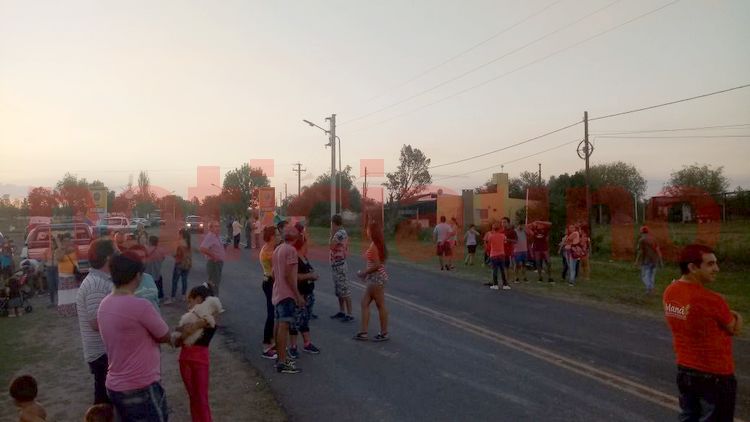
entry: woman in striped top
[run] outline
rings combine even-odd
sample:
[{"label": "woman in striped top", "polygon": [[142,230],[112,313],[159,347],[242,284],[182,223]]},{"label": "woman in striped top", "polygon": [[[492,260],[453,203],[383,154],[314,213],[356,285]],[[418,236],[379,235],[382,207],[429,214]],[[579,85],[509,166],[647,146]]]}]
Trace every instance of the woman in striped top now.
[{"label": "woman in striped top", "polygon": [[365,271],[358,271],[357,275],[366,282],[366,289],[361,303],[362,315],[360,332],[355,335],[355,340],[368,340],[367,332],[369,323],[370,314],[369,310],[370,304],[374,301],[378,310],[380,326],[380,333],[373,337],[373,341],[385,341],[389,339],[388,332],[388,312],[385,305],[385,285],[388,279],[384,265],[387,258],[387,251],[384,240],[382,228],[378,222],[373,219],[368,226],[367,235],[371,239],[371,243],[365,254],[367,265]]}]

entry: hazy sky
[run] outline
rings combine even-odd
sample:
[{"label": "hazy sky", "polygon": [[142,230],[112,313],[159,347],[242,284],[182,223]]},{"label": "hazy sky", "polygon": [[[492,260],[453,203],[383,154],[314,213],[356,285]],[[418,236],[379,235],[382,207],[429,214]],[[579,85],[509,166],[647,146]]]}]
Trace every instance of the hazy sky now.
[{"label": "hazy sky", "polygon": [[[68,171],[89,180],[98,179],[117,191],[141,170],[148,170],[153,184],[183,195],[196,183],[196,166],[217,165],[223,173],[253,159],[273,159],[276,165],[272,184],[296,193],[296,176],[291,163],[302,161],[307,183],[331,166],[324,133],[301,122],[305,118],[324,126],[326,116],[337,113],[344,161],[359,173],[359,159],[384,158],[386,171],[395,169],[401,144],[411,144],[439,164],[496,149],[579,120],[586,109],[594,117],[750,83],[750,2],[743,0],[685,0],[543,60],[548,55],[666,4],[672,0],[613,0],[361,1],[127,1],[0,1],[0,193],[23,194],[29,185],[51,186]],[[692,161],[724,167],[734,186],[750,187],[750,138],[694,138],[700,135],[750,135],[749,127],[652,134],[692,138],[626,139],[616,140],[593,137],[596,147],[591,163],[621,160],[635,164],[649,181],[649,194],[657,193],[671,172]],[[590,132],[698,127],[750,123],[750,88],[649,111],[592,122]],[[584,136],[582,125],[551,136],[482,158],[432,170],[437,183],[456,190],[477,186],[489,178],[492,169],[463,177],[443,178],[507,162]],[[542,164],[544,176],[575,171],[583,166],[572,145],[504,166],[511,177]],[[543,12],[440,67],[408,83],[414,77],[551,5]],[[498,58],[495,62],[406,101],[410,97]],[[603,9],[568,28],[553,32],[599,9]],[[395,105],[362,119],[346,122],[391,105]]]}]

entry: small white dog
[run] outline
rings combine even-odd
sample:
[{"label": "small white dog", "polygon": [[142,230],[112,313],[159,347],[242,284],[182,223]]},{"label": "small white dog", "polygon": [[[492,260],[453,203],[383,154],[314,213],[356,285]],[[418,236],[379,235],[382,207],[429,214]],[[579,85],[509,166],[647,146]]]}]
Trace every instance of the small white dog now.
[{"label": "small white dog", "polygon": [[[209,296],[201,303],[196,305],[189,311],[181,316],[179,323],[179,326],[183,326],[197,322],[202,319],[206,321],[212,329],[216,324],[215,317],[219,314],[224,312],[223,306],[218,298],[214,296]],[[186,338],[183,339],[183,343],[187,345],[193,345],[200,337],[203,333],[203,329],[199,329]],[[181,333],[173,333],[173,337],[178,337],[182,334]]]}]

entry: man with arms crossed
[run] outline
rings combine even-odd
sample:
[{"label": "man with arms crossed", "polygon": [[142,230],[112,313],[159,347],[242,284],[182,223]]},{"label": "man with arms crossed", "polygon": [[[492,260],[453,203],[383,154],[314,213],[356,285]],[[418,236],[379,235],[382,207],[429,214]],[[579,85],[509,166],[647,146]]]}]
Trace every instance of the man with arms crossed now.
[{"label": "man with arms crossed", "polygon": [[108,359],[100,333],[97,318],[97,314],[100,304],[104,298],[112,292],[113,288],[110,272],[109,262],[114,252],[113,242],[108,239],[97,239],[90,245],[88,256],[91,265],[91,269],[78,290],[76,304],[84,356],[94,377],[94,404],[110,403],[105,386],[108,364]]},{"label": "man with arms crossed", "polygon": [[693,244],[685,247],[680,254],[679,264],[682,276],[667,287],[663,296],[665,317],[673,335],[673,342],[677,363],[677,382],[681,412],[679,421],[733,421],[737,389],[732,352],[732,337],[740,332],[743,320],[740,314],[731,310],[724,299],[718,294],[704,287],[708,284],[714,282],[719,269],[713,249],[703,245]]}]

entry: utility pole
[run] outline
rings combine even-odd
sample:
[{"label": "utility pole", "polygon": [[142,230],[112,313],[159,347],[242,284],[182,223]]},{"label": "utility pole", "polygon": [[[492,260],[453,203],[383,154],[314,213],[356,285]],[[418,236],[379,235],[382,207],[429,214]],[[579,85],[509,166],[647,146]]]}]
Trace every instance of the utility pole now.
[{"label": "utility pole", "polygon": [[363,196],[366,200],[367,196],[367,167],[365,167],[364,172],[363,194]]},{"label": "utility pole", "polygon": [[539,186],[542,186],[542,178],[541,167],[542,167],[541,163],[538,163],[538,178]]},{"label": "utility pole", "polygon": [[331,179],[330,188],[330,214],[332,218],[336,213],[336,141],[336,136],[335,132],[336,128],[336,115],[332,114],[330,118],[326,118],[329,122],[329,144],[327,145],[331,147],[331,168],[330,181]]},{"label": "utility pole", "polygon": [[288,196],[287,188],[287,184],[285,181],[284,186],[284,199],[286,200]]},{"label": "utility pole", "polygon": [[343,205],[342,186],[341,177],[342,177],[341,173],[343,169],[341,161],[341,142],[340,137],[336,136],[338,143],[338,174],[337,180],[338,186],[339,208],[339,212],[343,212]]},{"label": "utility pole", "polygon": [[298,167],[292,171],[299,173],[298,174],[298,198],[301,194],[301,174],[302,172],[306,172],[306,169],[302,169],[301,167],[301,163],[297,162],[299,163],[293,164]]},{"label": "utility pole", "polygon": [[585,160],[585,180],[586,186],[585,188],[586,202],[587,222],[590,233],[588,234],[591,236],[593,231],[591,211],[590,179],[590,157],[593,152],[593,145],[589,142],[588,119],[588,112],[584,111],[584,139],[579,143],[577,151],[580,158]]}]

